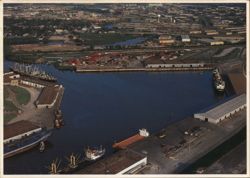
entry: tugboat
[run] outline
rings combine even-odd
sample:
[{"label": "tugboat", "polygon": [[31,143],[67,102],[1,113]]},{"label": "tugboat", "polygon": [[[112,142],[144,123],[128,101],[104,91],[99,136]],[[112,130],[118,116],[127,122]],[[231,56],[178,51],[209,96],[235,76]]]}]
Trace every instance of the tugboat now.
[{"label": "tugboat", "polygon": [[103,149],[101,145],[100,148],[95,149],[91,149],[89,148],[85,149],[85,153],[86,159],[87,160],[93,161],[96,160],[104,155],[106,150],[105,149],[104,147]]},{"label": "tugboat", "polygon": [[46,73],[45,71],[41,71],[38,67],[30,65],[21,64],[17,63],[16,63],[11,67],[10,68],[12,71],[21,75],[30,77],[43,80],[51,82],[56,82],[57,80],[56,78],[51,75]]},{"label": "tugboat", "polygon": [[42,152],[44,152],[45,148],[45,144],[42,140],[40,143],[39,151]]},{"label": "tugboat", "polygon": [[62,116],[62,114],[61,110],[57,109],[56,111],[55,109],[54,115],[55,113],[54,127],[57,128],[61,128],[64,124]]}]

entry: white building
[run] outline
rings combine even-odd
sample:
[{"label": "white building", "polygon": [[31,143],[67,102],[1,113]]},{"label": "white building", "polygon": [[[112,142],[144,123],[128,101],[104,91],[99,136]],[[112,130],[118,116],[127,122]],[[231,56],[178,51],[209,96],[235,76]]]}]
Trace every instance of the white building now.
[{"label": "white building", "polygon": [[50,86],[44,87],[35,103],[37,108],[52,108],[55,104],[59,95],[60,90],[63,88],[62,85],[58,86],[48,87]]},{"label": "white building", "polygon": [[193,68],[198,67],[204,67],[204,64],[202,63],[191,63],[175,64],[167,64],[161,63],[163,64],[148,64],[147,63],[146,68],[190,68],[195,67]]},{"label": "white building", "polygon": [[161,35],[159,38],[159,43],[162,44],[171,44],[175,43],[175,41],[171,36],[167,35]]},{"label": "white building", "polygon": [[191,40],[189,36],[187,35],[181,35],[181,38],[182,42],[191,42]]},{"label": "white building", "polygon": [[242,94],[229,100],[224,103],[214,107],[212,109],[202,112],[194,114],[194,118],[195,118],[212,123],[216,124],[227,118],[246,107],[246,94]]},{"label": "white building", "polygon": [[20,82],[20,84],[26,85],[37,88],[43,88],[46,86],[44,85],[30,81],[29,80],[21,79]]}]

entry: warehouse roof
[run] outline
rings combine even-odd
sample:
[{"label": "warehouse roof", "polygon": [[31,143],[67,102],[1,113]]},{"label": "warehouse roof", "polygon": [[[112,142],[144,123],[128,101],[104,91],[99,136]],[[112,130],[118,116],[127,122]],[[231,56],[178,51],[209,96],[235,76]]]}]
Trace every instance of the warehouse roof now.
[{"label": "warehouse roof", "polygon": [[139,161],[146,157],[134,151],[126,149],[127,150],[123,150],[119,151],[112,155],[108,157],[98,161],[95,163],[82,169],[82,170],[77,171],[76,174],[116,174],[120,172]]},{"label": "warehouse roof", "polygon": [[40,128],[32,123],[32,122],[24,120],[22,120],[17,122],[16,122],[12,124],[4,125],[4,140],[18,135],[23,134],[24,134],[24,133]]},{"label": "warehouse roof", "polygon": [[48,87],[44,87],[41,93],[38,98],[37,103],[38,104],[52,104],[53,102],[56,98],[57,94],[59,90],[59,87],[57,86],[52,87],[50,86],[46,86]]},{"label": "warehouse roof", "polygon": [[198,114],[203,116],[207,118],[214,119],[216,120],[223,116],[240,107],[246,104],[246,94],[242,94],[242,95],[237,96],[228,101],[206,111],[207,112],[198,113]]}]

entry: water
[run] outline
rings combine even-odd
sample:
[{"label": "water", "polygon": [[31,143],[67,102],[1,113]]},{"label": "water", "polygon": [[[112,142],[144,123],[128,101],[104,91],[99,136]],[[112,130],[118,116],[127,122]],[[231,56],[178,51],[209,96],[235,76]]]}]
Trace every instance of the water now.
[{"label": "water", "polygon": [[49,41],[47,44],[51,46],[56,45],[64,45],[64,41],[62,40],[59,40],[55,41]]},{"label": "water", "polygon": [[103,27],[108,30],[112,30],[113,28],[113,24],[108,24]]},{"label": "water", "polygon": [[[65,125],[61,130],[56,130],[49,139],[49,144],[44,153],[40,153],[38,148],[13,157],[5,160],[4,170],[6,174],[41,174],[48,173],[47,167],[54,159],[59,158],[66,164],[65,157],[73,152],[82,154],[84,147],[103,145],[107,151],[107,155],[113,152],[111,145],[116,141],[120,140],[137,133],[140,128],[147,128],[150,133],[154,133],[173,122],[180,120],[192,114],[221,100],[224,96],[217,97],[212,87],[212,77],[211,72],[205,72],[201,73],[197,72],[159,73],[149,73],[145,72],[137,73],[78,73],[67,71],[59,71],[52,66],[44,65],[39,66],[56,77],[57,77],[59,82],[65,87],[65,91],[61,107],[65,121]],[[5,62],[5,71],[11,63],[12,62]]]},{"label": "water", "polygon": [[143,37],[139,37],[137,38],[128,40],[120,42],[113,43],[113,44],[109,46],[134,46],[143,42],[147,40],[148,38]]}]

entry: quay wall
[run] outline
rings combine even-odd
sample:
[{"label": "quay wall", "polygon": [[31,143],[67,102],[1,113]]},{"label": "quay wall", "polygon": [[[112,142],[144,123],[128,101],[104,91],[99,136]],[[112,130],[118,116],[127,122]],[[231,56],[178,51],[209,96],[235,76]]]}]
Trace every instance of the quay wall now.
[{"label": "quay wall", "polygon": [[159,72],[176,71],[200,71],[211,70],[214,68],[212,67],[177,67],[173,68],[92,68],[76,68],[76,72]]}]

